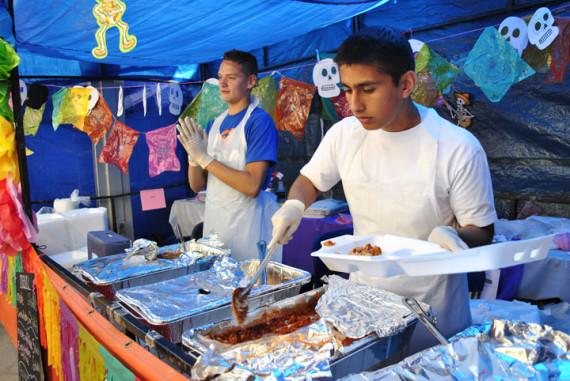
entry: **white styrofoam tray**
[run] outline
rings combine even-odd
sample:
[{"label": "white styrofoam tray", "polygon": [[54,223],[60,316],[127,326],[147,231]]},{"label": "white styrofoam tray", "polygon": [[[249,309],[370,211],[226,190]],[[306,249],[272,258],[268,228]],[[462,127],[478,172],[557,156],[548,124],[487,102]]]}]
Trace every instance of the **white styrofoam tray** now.
[{"label": "white styrofoam tray", "polygon": [[[431,242],[390,235],[370,236],[356,236],[347,235],[330,239],[336,244],[332,246],[325,246],[310,255],[320,258],[331,271],[352,272],[359,271],[369,276],[388,277],[401,275],[416,276],[437,275],[492,270],[535,261],[545,258],[552,242],[553,235],[524,240],[492,244],[456,252],[450,252]],[[364,245],[370,243],[381,247],[382,255],[373,257],[352,255],[348,253],[355,247]]]},{"label": "white styrofoam tray", "polygon": [[410,276],[437,275],[470,272],[493,270],[536,261],[544,259],[547,255],[552,243],[554,234],[530,239],[498,243],[472,248],[457,252],[436,253],[420,257],[402,259],[399,264],[405,273]]},{"label": "white styrofoam tray", "polygon": [[[360,271],[367,275],[374,276],[389,277],[406,274],[398,263],[401,259],[445,251],[438,245],[430,242],[407,238],[390,235],[370,236],[359,236],[346,235],[333,238],[330,241],[336,242],[334,246],[322,246],[320,250],[312,253],[311,255],[320,258],[331,271],[350,272]],[[378,256],[361,256],[349,254],[353,248],[367,244],[368,243],[378,246],[382,249],[382,254]]]}]

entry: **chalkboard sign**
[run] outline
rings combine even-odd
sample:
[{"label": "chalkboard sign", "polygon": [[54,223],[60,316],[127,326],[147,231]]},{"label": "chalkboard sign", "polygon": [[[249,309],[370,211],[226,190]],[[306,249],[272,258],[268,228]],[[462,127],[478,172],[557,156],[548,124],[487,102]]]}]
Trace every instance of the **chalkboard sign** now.
[{"label": "chalkboard sign", "polygon": [[16,273],[17,287],[17,318],[18,340],[18,367],[19,379],[29,381],[40,381],[44,379],[43,372],[39,334],[38,314],[35,294],[33,285],[34,273]]}]

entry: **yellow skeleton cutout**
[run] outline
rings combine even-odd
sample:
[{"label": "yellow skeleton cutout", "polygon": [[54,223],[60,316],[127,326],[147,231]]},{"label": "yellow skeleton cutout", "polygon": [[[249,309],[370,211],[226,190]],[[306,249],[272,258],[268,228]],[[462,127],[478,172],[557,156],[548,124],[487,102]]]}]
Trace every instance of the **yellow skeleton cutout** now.
[{"label": "yellow skeleton cutout", "polygon": [[99,28],[95,34],[97,43],[97,47],[92,49],[92,55],[99,59],[105,58],[108,54],[106,39],[106,33],[109,28],[116,27],[119,31],[119,48],[121,52],[125,53],[134,49],[137,43],[136,36],[128,34],[129,25],[121,19],[126,11],[126,4],[120,0],[97,0],[98,4],[93,7],[93,14],[97,21]]}]

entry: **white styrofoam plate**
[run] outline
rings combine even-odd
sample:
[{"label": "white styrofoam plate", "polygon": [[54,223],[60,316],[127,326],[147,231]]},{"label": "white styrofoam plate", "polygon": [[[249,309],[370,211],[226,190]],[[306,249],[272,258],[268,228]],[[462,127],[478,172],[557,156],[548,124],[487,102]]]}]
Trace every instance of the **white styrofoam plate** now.
[{"label": "white styrofoam plate", "polygon": [[[358,271],[370,276],[389,277],[406,274],[399,264],[400,259],[421,256],[434,253],[440,253],[445,250],[438,245],[430,242],[390,235],[372,236],[358,236],[346,235],[330,239],[336,244],[333,246],[324,246],[319,250],[311,254],[312,256],[319,257],[330,270],[348,273]],[[378,246],[382,249],[382,254],[374,257],[353,255],[349,254],[353,248],[367,244],[368,243]]]},{"label": "white styrofoam plate", "polygon": [[482,246],[461,251],[432,254],[420,257],[404,258],[398,263],[407,275],[412,276],[437,275],[470,272],[493,270],[541,260],[546,257],[551,246],[554,235],[549,235],[536,238],[498,243]]},{"label": "white styrofoam plate", "polygon": [[[438,275],[492,270],[541,260],[546,257],[551,246],[554,235],[550,235],[531,239],[498,243],[478,247],[456,252],[451,252],[442,248],[437,244],[425,241],[390,235],[372,236],[356,236],[347,235],[330,239],[336,244],[332,246],[325,246],[310,255],[320,258],[331,271],[352,272],[359,271],[369,276],[388,277],[401,275],[414,276],[421,276]],[[370,243],[381,247],[382,255],[373,257],[350,255],[350,251],[355,247],[364,245]]]}]

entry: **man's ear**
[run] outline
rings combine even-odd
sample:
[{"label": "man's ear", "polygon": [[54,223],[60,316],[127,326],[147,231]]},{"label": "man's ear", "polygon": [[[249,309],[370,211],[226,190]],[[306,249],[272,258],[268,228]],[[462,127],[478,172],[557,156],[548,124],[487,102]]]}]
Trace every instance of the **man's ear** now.
[{"label": "man's ear", "polygon": [[257,81],[257,76],[254,74],[252,74],[248,76],[247,82],[247,86],[248,90],[252,90],[256,85]]},{"label": "man's ear", "polygon": [[408,98],[412,93],[416,85],[417,80],[417,76],[415,72],[410,70],[403,74],[400,78],[400,82],[399,86],[400,86],[403,98]]}]

